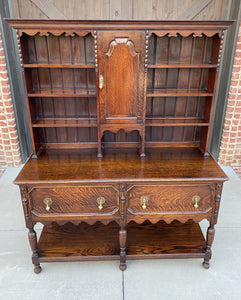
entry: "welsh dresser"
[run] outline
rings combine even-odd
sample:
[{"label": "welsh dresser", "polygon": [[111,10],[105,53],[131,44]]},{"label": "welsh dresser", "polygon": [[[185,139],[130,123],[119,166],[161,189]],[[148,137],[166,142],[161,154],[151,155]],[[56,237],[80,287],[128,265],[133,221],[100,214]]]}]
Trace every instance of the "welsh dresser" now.
[{"label": "welsh dresser", "polygon": [[[225,31],[232,22],[226,21],[69,21],[45,20],[7,20],[16,30],[20,60],[24,82],[29,123],[33,152],[14,182],[19,185],[35,273],[41,272],[41,262],[97,260],[120,260],[120,270],[126,270],[126,259],[165,258],[204,258],[203,267],[208,268],[218,215],[223,183],[228,178],[208,151],[217,83]],[[206,238],[202,233],[199,222],[205,218],[209,223]],[[38,221],[45,225],[38,241],[34,227]]]}]

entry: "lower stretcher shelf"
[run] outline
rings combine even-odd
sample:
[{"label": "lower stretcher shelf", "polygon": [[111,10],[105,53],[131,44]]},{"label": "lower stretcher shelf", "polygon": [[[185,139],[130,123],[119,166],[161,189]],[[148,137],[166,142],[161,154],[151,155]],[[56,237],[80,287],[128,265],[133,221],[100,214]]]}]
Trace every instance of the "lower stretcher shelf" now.
[{"label": "lower stretcher shelf", "polygon": [[[55,261],[72,261],[95,260],[110,260],[119,259],[120,248],[119,243],[119,225],[114,222],[104,225],[97,221],[94,225],[90,225],[83,223],[76,226],[70,223],[61,226],[54,223],[50,225],[45,225],[39,240],[38,246],[40,262]],[[154,225],[147,221],[142,224],[137,224],[134,222],[130,222],[127,227],[127,259],[160,258],[204,258],[205,240],[201,231],[199,224],[189,221],[183,224],[177,221],[167,224],[161,221]]]}]

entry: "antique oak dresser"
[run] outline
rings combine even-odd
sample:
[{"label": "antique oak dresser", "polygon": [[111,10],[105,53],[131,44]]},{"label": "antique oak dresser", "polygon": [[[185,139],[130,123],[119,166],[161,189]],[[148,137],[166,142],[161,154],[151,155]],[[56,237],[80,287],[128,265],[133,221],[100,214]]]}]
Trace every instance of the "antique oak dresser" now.
[{"label": "antique oak dresser", "polygon": [[[204,258],[203,267],[208,268],[218,215],[223,183],[228,178],[208,151],[217,83],[225,31],[232,22],[224,21],[72,21],[38,20],[7,20],[16,30],[19,53],[23,77],[33,152],[14,182],[19,185],[35,273],[41,272],[40,262],[99,260],[120,260],[120,270],[126,270],[126,259],[165,258]],[[206,238],[202,234],[199,223],[203,218],[209,221]],[[38,241],[34,227],[40,221],[44,226]]]}]

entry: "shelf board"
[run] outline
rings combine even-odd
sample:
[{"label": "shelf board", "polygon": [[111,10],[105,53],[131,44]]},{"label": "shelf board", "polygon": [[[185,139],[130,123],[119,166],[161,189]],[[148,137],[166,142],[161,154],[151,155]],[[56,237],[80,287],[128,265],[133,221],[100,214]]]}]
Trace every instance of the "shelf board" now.
[{"label": "shelf board", "polygon": [[[45,225],[41,234],[38,244],[40,262],[57,261],[105,260],[119,259],[120,248],[119,243],[119,225],[113,221],[107,225],[98,222],[93,225],[89,225],[85,223],[74,225],[71,222],[61,226],[54,223],[50,225]],[[183,224],[177,221],[167,224],[161,221],[154,225],[147,221],[141,225],[131,221],[127,226],[127,259],[160,258],[192,258],[203,258],[206,244],[199,225],[200,224],[189,221]]]},{"label": "shelf board", "polygon": [[93,90],[86,90],[83,89],[79,90],[40,90],[32,91],[28,93],[28,97],[96,97],[96,92],[93,88]]},{"label": "shelf board", "polygon": [[60,142],[58,143],[45,143],[41,144],[41,147],[44,149],[60,149],[64,150],[65,149],[69,150],[78,149],[78,150],[83,149],[97,149],[98,145],[98,142],[72,142],[64,143]]},{"label": "shelf board", "polygon": [[183,224],[177,221],[175,221],[170,224],[161,221],[155,224],[148,222],[139,225],[133,222],[129,223],[127,226],[127,244],[128,258],[136,259],[151,258],[157,258],[192,257],[204,257],[204,253],[206,245],[202,232],[198,223],[194,223],[193,221],[189,221]]},{"label": "shelf board", "polygon": [[90,64],[57,64],[38,64],[33,63],[29,64],[24,64],[24,68],[59,68],[64,69],[62,68],[67,68],[88,69],[94,69],[95,67],[94,65]]},{"label": "shelf board", "polygon": [[95,118],[43,118],[45,119],[36,120],[32,125],[32,127],[97,127],[97,119]]},{"label": "shelf board", "polygon": [[150,64],[149,63],[148,68],[152,69],[153,68],[217,68],[217,66],[216,64],[206,63],[193,63],[175,62],[168,63],[166,62],[162,62],[164,63],[160,63]]},{"label": "shelf board", "polygon": [[113,256],[119,259],[119,254],[120,250],[119,245],[119,227],[117,223],[113,222],[107,225],[104,225],[99,222],[91,226],[85,223],[82,223],[76,226],[71,223],[66,224],[61,226],[54,223],[50,225],[45,225],[41,234],[38,245],[40,261],[60,261],[97,260],[101,257],[104,259],[113,259]]},{"label": "shelf board", "polygon": [[146,126],[209,126],[209,124],[206,120],[199,118],[146,118]]},{"label": "shelf board", "polygon": [[213,93],[205,90],[191,89],[148,89],[147,92],[147,97],[180,97],[189,96],[187,97],[194,96],[213,96]]}]

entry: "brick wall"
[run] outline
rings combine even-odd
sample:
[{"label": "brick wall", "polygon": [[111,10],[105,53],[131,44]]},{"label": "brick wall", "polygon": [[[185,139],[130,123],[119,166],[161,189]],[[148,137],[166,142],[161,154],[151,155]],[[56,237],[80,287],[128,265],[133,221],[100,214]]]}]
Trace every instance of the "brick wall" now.
[{"label": "brick wall", "polygon": [[224,127],[222,137],[219,159],[219,163],[226,165],[237,166],[241,165],[241,27],[240,25],[239,33],[234,62],[233,68],[230,88],[229,92],[227,109],[225,119]]},{"label": "brick wall", "polygon": [[4,167],[11,166],[20,166],[21,162],[20,152],[18,138],[15,122],[14,112],[13,107],[10,89],[9,83],[3,46],[1,34],[0,35],[0,169]]}]

